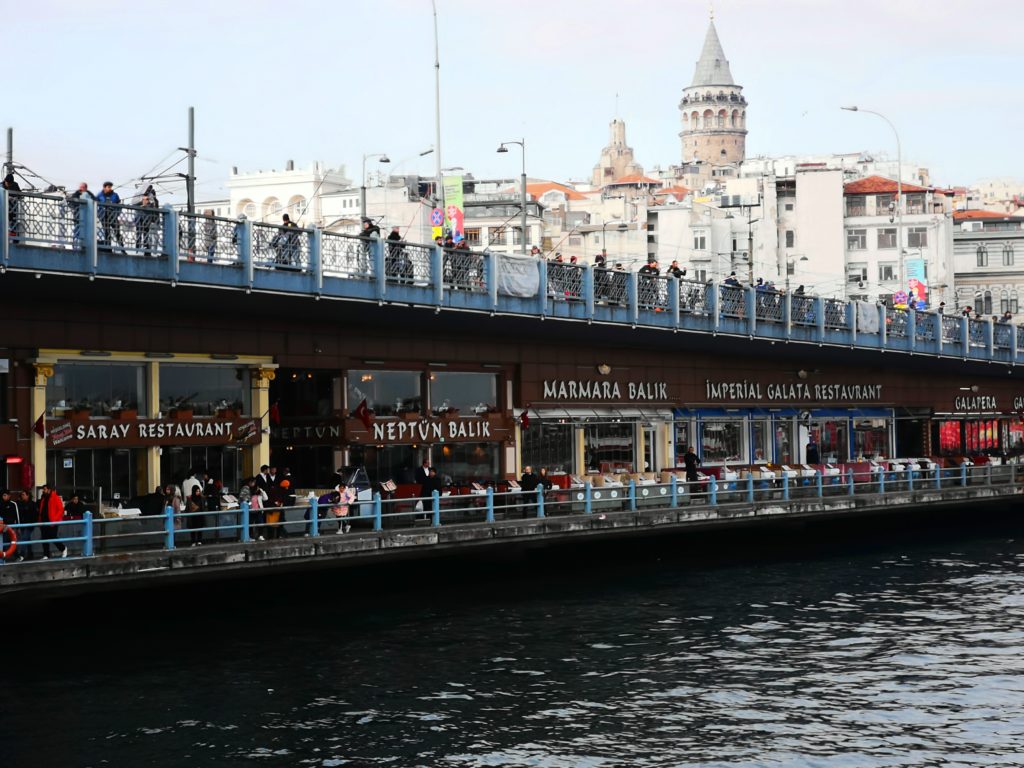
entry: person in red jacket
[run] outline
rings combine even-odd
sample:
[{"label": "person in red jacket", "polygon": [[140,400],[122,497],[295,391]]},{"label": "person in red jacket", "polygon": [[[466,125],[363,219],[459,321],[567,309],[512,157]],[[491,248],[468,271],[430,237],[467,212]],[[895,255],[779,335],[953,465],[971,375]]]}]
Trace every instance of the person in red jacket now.
[{"label": "person in red jacket", "polygon": [[[49,558],[49,540],[60,538],[59,528],[56,524],[64,519],[65,511],[63,502],[55,489],[48,485],[44,485],[38,502],[40,529],[43,541],[42,546],[44,560]],[[68,547],[62,542],[55,542],[59,557],[64,558],[68,557]]]}]

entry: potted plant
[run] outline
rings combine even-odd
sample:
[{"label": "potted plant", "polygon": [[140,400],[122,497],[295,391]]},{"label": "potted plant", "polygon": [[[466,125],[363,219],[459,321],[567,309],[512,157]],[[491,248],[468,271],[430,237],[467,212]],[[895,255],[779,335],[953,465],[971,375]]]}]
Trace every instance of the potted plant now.
[{"label": "potted plant", "polygon": [[194,415],[194,411],[192,407],[188,406],[179,406],[170,409],[169,415],[171,419],[182,421],[192,420]]},{"label": "potted plant", "polygon": [[138,412],[137,408],[124,407],[112,408],[111,415],[114,419],[123,420],[133,420],[138,418]]}]

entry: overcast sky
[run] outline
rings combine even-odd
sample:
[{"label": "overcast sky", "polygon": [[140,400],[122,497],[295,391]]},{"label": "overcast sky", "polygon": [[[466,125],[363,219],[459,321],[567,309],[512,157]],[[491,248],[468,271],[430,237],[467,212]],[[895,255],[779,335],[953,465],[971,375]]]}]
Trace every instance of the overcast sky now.
[{"label": "overcast sky", "polygon": [[[392,171],[431,173],[434,158],[415,156],[434,143],[433,33],[430,0],[356,0],[282,3],[257,0],[106,2],[3,0],[4,58],[0,124],[14,126],[16,159],[59,184],[125,182],[142,175],[185,143],[187,106],[196,106],[200,198],[218,196],[232,165],[244,170],[282,168],[288,158],[300,165],[319,159],[358,178],[362,153],[388,152]],[[891,132],[879,118],[839,111],[844,103],[883,111],[900,129],[905,158],[930,168],[935,182],[960,185],[991,176],[1024,177],[1020,152],[1024,132],[1024,1],[994,0],[972,4],[935,0],[716,0],[714,18],[733,73],[749,100],[747,155],[895,150]],[[440,18],[443,164],[471,169],[478,177],[517,175],[519,153],[495,154],[499,141],[526,137],[528,174],[551,179],[587,178],[606,141],[616,101],[638,161],[647,168],[680,161],[678,100],[691,77],[706,32],[709,3],[696,0],[437,0]]]}]

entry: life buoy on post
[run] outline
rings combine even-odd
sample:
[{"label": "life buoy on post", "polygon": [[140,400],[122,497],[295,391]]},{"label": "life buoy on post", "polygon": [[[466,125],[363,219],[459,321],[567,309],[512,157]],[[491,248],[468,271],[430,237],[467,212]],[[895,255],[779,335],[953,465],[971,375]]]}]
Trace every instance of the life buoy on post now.
[{"label": "life buoy on post", "polygon": [[[7,549],[2,551],[2,559],[6,560],[12,557],[17,548],[17,535],[14,529],[5,526],[4,531],[10,536],[10,543]],[[0,536],[0,547],[2,547],[2,536]]]}]

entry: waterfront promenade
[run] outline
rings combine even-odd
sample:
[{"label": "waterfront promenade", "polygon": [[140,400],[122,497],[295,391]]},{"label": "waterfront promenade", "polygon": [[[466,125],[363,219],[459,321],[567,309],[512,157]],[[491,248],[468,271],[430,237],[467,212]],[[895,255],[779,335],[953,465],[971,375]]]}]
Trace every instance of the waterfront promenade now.
[{"label": "waterfront promenade", "polygon": [[[907,513],[1015,502],[1021,489],[1018,465],[967,467],[959,468],[870,472],[790,478],[787,473],[773,482],[748,476],[731,482],[684,483],[673,476],[668,483],[631,483],[618,488],[586,486],[536,495],[486,492],[480,495],[384,500],[378,495],[345,518],[334,518],[331,508],[319,509],[316,504],[288,509],[280,526],[285,536],[275,539],[272,528],[254,519],[246,505],[232,512],[176,514],[168,508],[164,514],[125,518],[87,518],[58,524],[60,541],[69,547],[69,557],[40,561],[9,561],[0,567],[0,594],[44,595],[106,589],[125,589],[163,582],[255,575],[273,569],[329,568],[373,562],[414,559],[491,548],[554,544],[590,539],[672,535],[718,528],[760,526],[843,517],[893,516]],[[186,542],[198,528],[204,536],[203,546],[189,546]],[[22,553],[27,553],[27,534],[34,526],[21,525]]]},{"label": "waterfront promenade", "polygon": [[546,261],[541,259],[343,235],[318,229],[286,228],[273,224],[178,213],[170,208],[150,209],[98,204],[92,199],[0,191],[0,230],[10,234],[0,240],[0,272],[19,271],[41,278],[53,275],[223,289],[241,292],[432,308],[436,311],[470,312],[738,337],[796,344],[897,352],[1015,365],[1024,350],[1024,330],[1013,324],[822,297],[657,276]]}]

